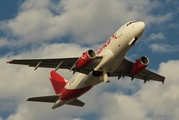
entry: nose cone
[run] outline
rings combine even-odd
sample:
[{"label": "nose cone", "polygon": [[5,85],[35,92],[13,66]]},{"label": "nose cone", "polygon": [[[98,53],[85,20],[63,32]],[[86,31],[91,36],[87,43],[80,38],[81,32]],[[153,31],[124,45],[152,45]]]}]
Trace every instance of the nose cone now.
[{"label": "nose cone", "polygon": [[138,34],[139,39],[144,31],[145,27],[145,23],[141,21],[139,22],[137,22]]},{"label": "nose cone", "polygon": [[141,31],[144,31],[145,27],[145,23],[141,21],[142,22],[137,23],[139,24],[139,29],[140,27]]}]

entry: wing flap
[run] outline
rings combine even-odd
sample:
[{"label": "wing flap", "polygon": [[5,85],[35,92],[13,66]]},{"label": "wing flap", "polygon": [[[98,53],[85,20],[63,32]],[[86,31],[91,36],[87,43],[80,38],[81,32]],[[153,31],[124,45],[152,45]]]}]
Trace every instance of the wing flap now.
[{"label": "wing flap", "polygon": [[32,97],[27,99],[27,101],[40,102],[46,102],[53,103],[57,101],[59,99],[60,95],[52,95],[50,96],[46,96]]},{"label": "wing flap", "polygon": [[85,103],[77,99],[74,99],[74,100],[66,104],[69,105],[70,105],[82,107],[86,104]]}]

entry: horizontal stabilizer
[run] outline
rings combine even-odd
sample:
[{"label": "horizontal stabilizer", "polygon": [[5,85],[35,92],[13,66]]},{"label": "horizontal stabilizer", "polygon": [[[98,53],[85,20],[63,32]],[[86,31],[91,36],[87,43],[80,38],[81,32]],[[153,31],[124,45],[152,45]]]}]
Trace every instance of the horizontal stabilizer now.
[{"label": "horizontal stabilizer", "polygon": [[74,99],[74,100],[66,104],[69,105],[70,105],[82,107],[86,104],[81,101],[77,99]]},{"label": "horizontal stabilizer", "polygon": [[28,98],[27,101],[41,102],[46,102],[53,103],[57,101],[59,99],[60,95],[52,95],[50,96],[44,96],[36,97]]}]

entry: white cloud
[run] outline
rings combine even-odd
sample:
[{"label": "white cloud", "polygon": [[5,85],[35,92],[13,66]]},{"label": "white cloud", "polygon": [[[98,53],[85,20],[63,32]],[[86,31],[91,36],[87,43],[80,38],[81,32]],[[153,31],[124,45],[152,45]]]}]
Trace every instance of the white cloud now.
[{"label": "white cloud", "polygon": [[166,53],[175,52],[179,51],[179,46],[178,45],[174,45],[172,46],[168,44],[152,44],[148,47],[153,51],[151,52],[155,52]]},{"label": "white cloud", "polygon": [[176,111],[178,111],[179,107],[178,108],[177,102],[179,98],[179,94],[178,94],[175,92],[179,90],[179,83],[178,78],[179,76],[177,70],[178,72],[179,68],[177,67],[179,64],[179,60],[173,60],[165,63],[160,64],[159,70],[160,71],[158,72],[166,77],[165,83],[164,85],[160,84],[157,84],[153,82],[151,82],[143,86],[141,90],[136,94],[135,93],[136,97],[140,102],[153,117],[156,117],[161,119],[160,116],[163,119],[178,119],[178,114],[177,116]]},{"label": "white cloud", "polygon": [[[30,51],[21,51],[23,52],[17,55],[13,55],[13,53],[7,56],[1,57],[1,61],[0,66],[4,70],[1,70],[0,79],[0,89],[1,99],[0,97],[2,113],[3,112],[7,111],[11,112],[14,111],[14,113],[9,115],[8,120],[14,120],[19,119],[17,120],[26,119],[47,119],[48,115],[43,117],[44,114],[48,114],[49,111],[54,112],[54,111],[51,110],[51,104],[44,104],[45,109],[44,107],[43,109],[43,102],[40,107],[39,105],[39,111],[36,107],[40,104],[29,103],[25,101],[28,97],[41,95],[54,94],[53,90],[50,84],[48,77],[49,77],[49,73],[51,69],[39,69],[35,71],[33,69],[26,66],[11,65],[7,65],[6,62],[7,61],[13,58],[52,58],[72,56],[72,57],[76,56],[80,56],[82,52],[83,52],[88,48],[83,48],[78,45],[74,44],[54,44],[50,45],[43,45],[39,48],[33,49]],[[69,79],[72,77],[72,73],[66,70],[59,70],[57,71],[67,79]],[[68,118],[68,114],[67,113],[65,116],[59,118],[71,119],[71,114]],[[55,113],[57,114],[58,112],[57,110]],[[0,116],[2,116],[3,117],[4,116],[0,114]],[[39,114],[43,116],[40,117]],[[63,115],[65,114],[60,114]]]},{"label": "white cloud", "polygon": [[166,77],[169,77],[166,79],[170,78],[172,79],[166,82],[170,82],[169,83],[174,81],[177,82],[178,82],[178,74],[177,76],[179,68],[176,66],[179,64],[179,60],[171,60],[166,63],[161,63],[159,70],[161,73],[167,75]]},{"label": "white cloud", "polygon": [[75,120],[83,120],[85,119],[77,118],[72,119]]},{"label": "white cloud", "polygon": [[141,20],[145,22],[149,25],[151,23],[155,24],[155,23],[159,24],[168,20],[172,18],[172,14],[168,13],[164,15],[155,16],[150,14],[150,10],[157,8],[160,4],[159,2],[143,1],[123,1],[125,0],[119,1],[115,0],[111,1],[98,0],[98,1],[87,1],[76,0],[78,1],[63,0],[59,2],[54,2],[47,0],[37,0],[39,1],[31,0],[26,0],[20,7],[19,11],[16,17],[10,20],[6,21],[0,21],[1,26],[0,28],[2,31],[6,31],[9,37],[17,38],[13,43],[11,40],[11,45],[25,45],[29,43],[33,43],[37,44],[41,41],[48,41],[65,36],[71,36],[71,41],[83,44],[93,44],[103,42],[109,38],[120,26],[128,21],[135,19]]},{"label": "white cloud", "polygon": [[4,47],[4,46],[8,45],[8,40],[4,38],[0,38],[0,47]]},{"label": "white cloud", "polygon": [[[0,79],[0,108],[4,110],[0,110],[0,119],[5,118],[1,112],[7,111],[9,115],[8,115],[7,120],[25,120],[39,119],[37,120],[52,119],[56,120],[60,119],[67,120],[72,119],[76,120],[91,119],[85,117],[92,114],[96,114],[99,120],[111,119],[115,120],[122,119],[144,120],[161,119],[175,119],[179,118],[178,114],[179,110],[177,100],[178,102],[179,97],[176,93],[179,87],[179,83],[177,79],[179,77],[177,72],[179,64],[177,60],[170,61],[161,64],[158,72],[166,77],[165,86],[157,82],[148,82],[145,84],[139,80],[130,81],[130,78],[125,78],[121,80],[117,81],[117,78],[110,78],[111,82],[108,84],[100,84],[79,99],[87,104],[82,108],[70,106],[63,106],[55,110],[51,110],[51,104],[35,103],[26,102],[27,97],[53,94],[53,90],[48,79],[48,75],[51,69],[37,69],[35,72],[33,69],[26,66],[8,65],[4,63],[13,58],[52,58],[61,57],[80,56],[82,52],[88,49],[76,44],[53,44],[49,45],[44,43],[39,47],[34,47],[29,49],[29,51],[22,50],[17,53],[11,52],[1,58],[0,66],[1,70]],[[173,18],[171,13],[155,16],[150,14],[150,10],[160,6],[159,2],[153,2],[145,0],[131,1],[122,0],[120,1],[115,0],[111,1],[97,0],[99,1],[83,1],[79,0],[75,1],[65,0],[55,3],[48,0],[26,0],[20,7],[19,11],[16,17],[10,20],[0,22],[0,30],[6,32],[9,39],[1,38],[0,46],[29,45],[28,43],[38,44],[38,42],[59,38],[60,40],[62,36],[70,35],[74,42],[84,44],[92,44],[96,50],[99,45],[93,45],[95,43],[99,43],[106,40],[119,27],[124,23],[130,20],[137,19],[144,21],[149,25],[152,23],[159,24]],[[170,52],[178,49],[175,47],[164,45],[164,49],[162,46],[153,44],[149,47],[155,52],[160,51],[166,52],[165,48],[167,48]],[[68,80],[73,74],[66,70],[58,70],[58,72]]]},{"label": "white cloud", "polygon": [[162,33],[152,33],[151,35],[150,33],[149,39],[148,37],[147,41],[160,40],[164,40],[165,39],[165,35]]},{"label": "white cloud", "polygon": [[3,120],[2,116],[1,118],[0,116],[0,120]]},{"label": "white cloud", "polygon": [[[63,106],[55,110],[51,110],[51,104],[35,103],[27,102],[25,101],[28,97],[35,96],[53,94],[53,90],[48,79],[48,75],[51,69],[39,69],[34,72],[33,68],[29,68],[26,66],[10,65],[6,65],[5,62],[11,58],[33,58],[58,57],[65,57],[74,55],[80,55],[83,51],[87,49],[74,44],[53,44],[51,45],[43,45],[42,47],[34,49],[30,51],[24,51],[17,55],[5,56],[1,58],[0,68],[3,68],[0,75],[0,92],[1,96],[0,101],[5,100],[8,102],[3,102],[4,106],[11,107],[11,110],[6,109],[6,111],[15,111],[9,115],[7,120],[36,119],[40,120],[45,119],[65,119],[63,120],[72,119],[91,119],[84,117],[91,114],[96,114],[100,120],[104,120],[111,119],[115,120],[122,119],[130,119],[137,120],[141,119],[146,120],[158,119],[163,118],[178,118],[177,112],[179,109],[176,105],[179,98],[179,95],[175,93],[177,92],[179,87],[178,74],[179,68],[178,70],[179,61],[173,60],[165,63],[161,63],[158,72],[166,77],[166,80],[164,85],[158,82],[154,82],[150,81],[145,84],[140,80],[135,80],[131,82],[130,78],[125,78],[118,81],[117,78],[110,78],[111,82],[107,84],[103,83],[94,87],[91,91],[79,98],[87,104],[82,108],[70,106]],[[66,70],[58,70],[58,72],[66,78],[69,79],[73,74]],[[0,114],[1,117],[4,116]]]},{"label": "white cloud", "polygon": [[138,120],[142,119],[144,120],[148,120],[148,118],[146,116],[146,112],[139,102],[134,98],[133,98],[130,96],[116,94],[110,93],[108,93],[103,96],[100,96],[103,104],[100,106],[102,111],[102,115],[100,119],[101,120],[107,120],[111,119],[115,120],[124,119],[124,120],[131,119]]}]

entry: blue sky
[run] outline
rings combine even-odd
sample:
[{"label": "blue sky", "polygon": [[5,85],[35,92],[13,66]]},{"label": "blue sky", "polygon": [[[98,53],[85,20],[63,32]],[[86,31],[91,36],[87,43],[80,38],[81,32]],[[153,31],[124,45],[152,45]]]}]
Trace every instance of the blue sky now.
[{"label": "blue sky", "polygon": [[[175,113],[179,110],[177,103],[179,99],[179,95],[169,94],[177,91],[179,87],[178,74],[179,54],[179,25],[178,21],[179,17],[179,2],[176,0],[171,1],[167,0],[161,0],[157,1],[149,0],[140,0],[132,1],[118,0],[106,1],[100,0],[94,1],[84,0],[86,1],[76,0],[72,2],[68,0],[37,0],[15,0],[11,1],[3,0],[0,3],[0,53],[1,61],[0,66],[2,73],[0,76],[0,91],[3,91],[8,88],[7,92],[1,92],[0,107],[3,108],[0,112],[0,119],[15,120],[23,119],[29,112],[29,119],[42,119],[47,117],[46,112],[49,119],[56,119],[60,116],[64,119],[82,120],[95,119],[100,120],[121,118],[122,119],[144,119],[148,120],[158,118],[162,115],[164,119],[170,118],[175,119],[179,118]],[[111,83],[106,85],[102,84],[91,90],[88,94],[81,97],[82,100],[86,102],[85,108],[75,108],[65,107],[52,111],[50,105],[32,104],[26,102],[25,99],[32,95],[53,94],[48,78],[49,69],[40,69],[36,72],[33,72],[33,69],[27,67],[6,65],[5,62],[14,58],[41,58],[62,57],[79,56],[84,51],[91,48],[96,50],[103,43],[121,26],[125,23],[134,19],[146,22],[146,29],[141,39],[127,54],[127,58],[133,61],[143,55],[147,56],[151,60],[148,68],[167,77],[165,86],[161,86],[159,83],[150,82],[144,85],[141,81],[136,80],[132,82],[127,78],[117,81],[113,77]],[[73,75],[70,72],[61,70],[58,72],[68,79]],[[127,104],[134,103],[132,109],[138,109],[134,112],[141,114],[127,114],[130,108]],[[153,100],[147,100],[151,97],[145,95],[148,94],[156,98]],[[168,100],[172,101],[172,106],[167,102],[164,102]],[[157,102],[158,100],[165,101],[160,104]],[[109,101],[117,102],[109,105]],[[38,109],[37,114],[32,111]],[[173,113],[166,114],[169,110]],[[92,100],[87,99],[90,95]],[[75,114],[74,110],[80,112]],[[43,73],[43,77],[38,75]],[[27,87],[28,91],[23,90]],[[119,110],[120,114],[115,113]],[[65,113],[67,110],[69,114]],[[93,118],[89,116],[94,115]]]},{"label": "blue sky", "polygon": [[0,6],[0,10],[2,11],[0,14],[1,17],[0,20],[5,20],[10,19],[14,17],[15,17],[16,13],[17,15],[18,9],[19,1],[1,1],[0,4],[1,2]]}]

